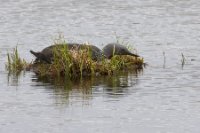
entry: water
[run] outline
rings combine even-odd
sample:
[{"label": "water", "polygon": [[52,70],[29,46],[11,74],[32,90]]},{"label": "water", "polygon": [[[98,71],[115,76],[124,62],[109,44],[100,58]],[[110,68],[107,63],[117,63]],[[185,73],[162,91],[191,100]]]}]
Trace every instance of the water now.
[{"label": "water", "polygon": [[[126,0],[92,1],[84,0],[80,1],[76,0],[59,1],[53,0],[46,1],[30,0],[22,0],[18,1],[10,0],[1,0],[0,9],[0,83],[0,132],[4,133],[23,132],[37,133],[44,132],[50,133],[79,132],[106,132],[125,133],[129,132],[152,133],[169,133],[186,132],[199,133],[200,113],[200,82],[199,60],[200,22],[200,2],[195,0],[180,0],[176,1],[168,0],[156,0],[148,1]],[[66,81],[64,84],[61,78],[56,81],[43,80],[39,79],[31,72],[22,73],[18,77],[11,75],[9,76],[5,69],[6,55],[7,51],[11,51],[17,45],[21,56],[30,61],[35,58],[28,52],[31,49],[38,51],[51,44],[58,33],[62,33],[67,40],[74,42],[81,42],[88,41],[101,48],[107,43],[116,41],[116,36],[120,40],[124,40],[129,42],[136,48],[139,55],[143,56],[145,60],[149,65],[141,72],[121,73],[117,76],[109,78],[108,77],[96,78],[91,80],[85,79],[82,81]],[[182,58],[181,53],[186,59],[185,65],[181,63]]]}]

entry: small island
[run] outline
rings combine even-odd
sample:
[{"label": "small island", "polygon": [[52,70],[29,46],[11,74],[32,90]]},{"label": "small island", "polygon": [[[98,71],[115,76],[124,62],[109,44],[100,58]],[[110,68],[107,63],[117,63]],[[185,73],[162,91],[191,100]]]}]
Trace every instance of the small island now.
[{"label": "small island", "polygon": [[18,51],[17,46],[12,53],[7,53],[8,61],[6,65],[7,70],[11,73],[19,73],[22,71],[33,71],[37,76],[42,77],[49,77],[53,78],[58,77],[66,77],[71,79],[75,78],[79,78],[91,76],[102,76],[107,75],[111,76],[122,70],[129,71],[137,70],[141,70],[144,66],[144,62],[143,58],[136,54],[134,54],[125,46],[121,44],[117,43],[111,43],[105,46],[102,50],[95,46],[90,44],[82,43],[84,44],[61,42],[63,43],[56,43],[46,48],[45,48],[40,52],[29,51],[37,58],[35,60],[29,63],[20,57]]}]

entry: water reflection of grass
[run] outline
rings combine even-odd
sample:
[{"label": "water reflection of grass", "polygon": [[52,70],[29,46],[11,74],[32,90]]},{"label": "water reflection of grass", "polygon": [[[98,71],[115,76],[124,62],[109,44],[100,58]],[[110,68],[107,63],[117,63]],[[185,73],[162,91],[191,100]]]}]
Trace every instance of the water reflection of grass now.
[{"label": "water reflection of grass", "polygon": [[53,94],[55,94],[54,97],[58,103],[65,103],[72,102],[72,100],[88,101],[97,96],[103,96],[114,97],[118,98],[129,94],[130,88],[132,92],[134,89],[134,87],[138,82],[137,78],[138,74],[142,71],[134,71],[130,72],[126,71],[122,71],[112,76],[91,77],[84,78],[81,80],[78,79],[74,80],[59,78],[51,79],[46,77],[34,78],[33,82],[41,82],[45,84],[46,83],[50,84],[50,87],[49,85],[45,87],[44,85],[44,87],[49,90],[52,90]]},{"label": "water reflection of grass", "polygon": [[59,77],[57,78],[39,77],[35,78],[34,81],[38,82],[49,83],[57,88],[62,88],[65,90],[71,90],[75,88],[78,89],[84,90],[88,90],[92,88],[94,86],[106,86],[111,88],[118,87],[129,87],[133,85],[134,84],[130,84],[131,80],[130,78],[133,78],[134,81],[140,73],[141,73],[142,69],[139,70],[135,71],[126,71],[128,70],[121,71],[111,76],[92,77],[86,77],[80,80],[80,79],[73,79]]}]

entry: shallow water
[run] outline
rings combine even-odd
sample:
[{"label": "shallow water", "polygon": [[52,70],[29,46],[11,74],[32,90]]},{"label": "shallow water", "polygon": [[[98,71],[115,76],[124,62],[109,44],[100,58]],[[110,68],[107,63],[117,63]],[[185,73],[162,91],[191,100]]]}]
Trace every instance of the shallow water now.
[{"label": "shallow water", "polygon": [[[200,25],[200,2],[195,0],[181,0],[177,1],[167,0],[154,0],[150,1],[124,0],[94,1],[84,0],[80,1],[76,0],[50,0],[46,1],[30,0],[22,0],[18,1],[10,0],[1,0],[0,9],[0,96],[0,133],[7,133],[20,132],[25,133],[29,132],[33,133],[49,132],[47,133],[82,132],[113,132],[117,133],[126,132],[154,133],[159,132],[168,132],[172,133],[185,132],[199,133],[200,113],[200,82],[200,67],[199,59]],[[6,54],[17,46],[21,56],[30,61],[35,58],[28,52],[31,49],[38,51],[52,44],[58,33],[62,33],[69,42],[83,42],[87,41],[101,48],[106,44],[117,40],[128,42],[137,49],[139,55],[143,56],[148,65],[143,71],[139,72],[121,73],[113,78],[106,77],[90,79],[85,79],[82,81],[65,81],[58,79],[53,81],[48,79],[44,80],[38,79],[33,72],[22,73],[18,76],[11,75],[5,70]],[[181,53],[186,59],[185,64],[181,63],[182,58]]]}]

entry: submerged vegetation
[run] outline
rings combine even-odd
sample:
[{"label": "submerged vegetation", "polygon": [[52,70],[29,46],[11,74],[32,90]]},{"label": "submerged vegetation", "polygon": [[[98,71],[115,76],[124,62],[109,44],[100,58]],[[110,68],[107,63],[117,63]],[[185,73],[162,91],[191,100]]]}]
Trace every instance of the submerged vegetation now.
[{"label": "submerged vegetation", "polygon": [[[91,56],[91,52],[89,49],[73,50],[69,50],[67,46],[68,45],[63,45],[66,46],[58,49],[55,48],[53,54],[53,63],[49,64],[42,62],[32,62],[28,63],[23,59],[20,58],[18,52],[17,48],[14,49],[13,53],[9,54],[7,54],[8,60],[6,67],[9,72],[19,72],[23,70],[30,70],[34,72],[40,77],[62,77],[77,78],[81,78],[87,76],[92,76],[111,75],[115,74],[120,70],[133,70],[142,69],[144,63],[143,58],[130,56],[128,55],[114,55],[111,59],[107,59],[105,58],[101,61],[96,61],[92,60]],[[64,41],[63,44],[67,44]]]}]

